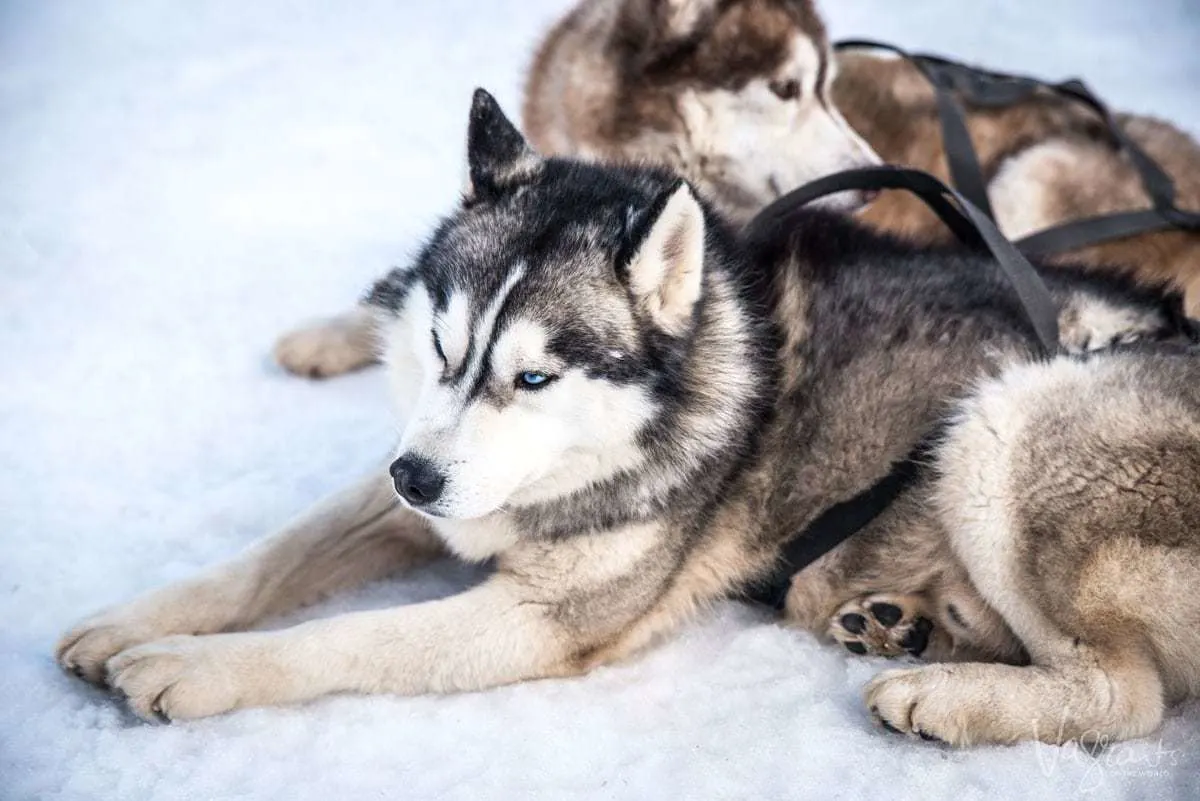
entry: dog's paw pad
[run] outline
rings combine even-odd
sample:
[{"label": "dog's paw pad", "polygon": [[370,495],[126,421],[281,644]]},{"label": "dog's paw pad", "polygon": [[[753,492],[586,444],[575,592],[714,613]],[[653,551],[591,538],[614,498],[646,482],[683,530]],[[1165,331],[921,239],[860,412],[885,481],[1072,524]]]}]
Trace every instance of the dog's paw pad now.
[{"label": "dog's paw pad", "polygon": [[888,602],[883,601],[869,603],[867,607],[871,614],[879,624],[886,628],[893,628],[903,617],[904,613],[900,606]]},{"label": "dog's paw pad", "polygon": [[904,655],[919,656],[928,645],[933,628],[931,620],[922,614],[924,604],[920,595],[870,594],[853,600],[842,606],[834,615],[828,627],[828,635],[854,654],[894,657]]},{"label": "dog's paw pad", "polygon": [[867,628],[867,620],[862,614],[855,612],[842,614],[839,619],[839,623],[844,630],[852,634],[863,634]]}]

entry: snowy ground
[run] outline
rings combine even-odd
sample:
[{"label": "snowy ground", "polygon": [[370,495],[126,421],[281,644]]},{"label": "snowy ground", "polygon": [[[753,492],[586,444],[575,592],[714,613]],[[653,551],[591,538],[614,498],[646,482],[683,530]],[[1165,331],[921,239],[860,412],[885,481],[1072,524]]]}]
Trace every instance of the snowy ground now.
[{"label": "snowy ground", "polygon": [[[265,358],[274,336],[303,317],[341,309],[389,264],[404,258],[458,189],[468,92],[485,84],[516,114],[523,64],[537,36],[566,1],[189,2],[8,0],[0,4],[0,545],[0,796],[5,799],[678,798],[1181,798],[1200,798],[1200,705],[1175,713],[1157,737],[1091,757],[1076,749],[1033,746],[953,752],[884,735],[871,726],[860,703],[860,686],[882,663],[845,655],[733,604],[642,659],[577,680],[546,682],[451,698],[332,698],[300,708],[256,710],[169,728],[137,723],[108,698],[57,672],[49,656],[56,634],[83,613],[196,571],[282,523],[316,497],[377,466],[392,437],[381,377],[374,372],[317,385],[283,376]],[[827,4],[835,35],[870,35],[1051,76],[1082,72],[1115,106],[1157,112],[1200,132],[1200,19],[1193,2],[831,2]],[[449,566],[324,606],[316,613],[444,595],[473,577]]]}]

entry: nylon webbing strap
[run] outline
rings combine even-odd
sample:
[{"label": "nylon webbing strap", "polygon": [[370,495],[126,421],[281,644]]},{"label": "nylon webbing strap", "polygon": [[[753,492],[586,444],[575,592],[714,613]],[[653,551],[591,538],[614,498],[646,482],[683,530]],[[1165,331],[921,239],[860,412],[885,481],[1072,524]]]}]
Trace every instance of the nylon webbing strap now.
[{"label": "nylon webbing strap", "polygon": [[912,54],[894,45],[867,40],[846,40],[835,44],[836,49],[867,47],[892,52],[911,62],[933,87],[943,137],[944,151],[950,176],[955,187],[989,218],[994,219],[986,188],[986,182],[971,139],[964,110],[953,92],[963,87],[963,70],[952,69],[949,62],[941,59]]},{"label": "nylon webbing strap", "polygon": [[1032,326],[1044,357],[1059,352],[1058,311],[1041,277],[1020,251],[999,232],[994,223],[961,194],[927,173],[909,168],[884,166],[851,170],[820,178],[786,194],[766,207],[747,226],[748,231],[779,223],[789,212],[814,200],[840,191],[874,189],[902,189],[912,192],[929,206],[967,246],[985,248],[997,262],[1012,287]]},{"label": "nylon webbing strap", "polygon": [[[869,189],[905,189],[917,195],[970,247],[986,249],[1002,268],[1028,318],[1044,358],[1059,352],[1057,309],[1041,277],[1019,251],[1003,237],[989,218],[960,194],[925,172],[897,167],[878,167],[846,171],[813,181],[785,195],[766,207],[746,227],[748,237],[775,237],[783,234],[792,211],[821,197],[841,191]],[[825,510],[800,533],[785,544],[772,575],[744,590],[746,597],[782,611],[793,576],[840,545],[883,513],[919,476],[926,457],[938,440],[938,429],[923,437],[908,455],[890,468],[888,474],[864,491]]]},{"label": "nylon webbing strap", "polygon": [[1200,214],[1176,207],[1174,182],[1158,163],[1128,136],[1107,107],[1081,80],[1074,79],[1052,84],[1029,77],[979,69],[939,56],[910,52],[890,44],[869,40],[847,40],[834,44],[837,49],[868,48],[889,51],[909,60],[934,88],[948,168],[954,185],[977,207],[994,220],[986,190],[986,181],[976,154],[959,97],[982,107],[1001,107],[1024,101],[1040,90],[1056,93],[1088,106],[1100,118],[1116,148],[1128,158],[1152,204],[1152,209],[1113,213],[1067,222],[1035,233],[1015,243],[1020,250],[1028,254],[1047,255],[1071,251],[1134,235],[1173,229],[1200,233]]},{"label": "nylon webbing strap", "polygon": [[1146,233],[1190,228],[1168,219],[1157,209],[1144,209],[1139,211],[1122,212],[1080,219],[1042,230],[1018,240],[1013,244],[1030,257],[1046,256],[1078,250],[1108,241]]},{"label": "nylon webbing strap", "polygon": [[793,538],[786,544],[773,572],[767,579],[751,586],[744,593],[749,599],[779,610],[784,608],[792,577],[864,528],[886,510],[919,477],[922,466],[937,441],[937,433],[924,437],[908,456],[894,466],[888,474],[865,491],[848,500],[830,507],[815,519],[802,534]]}]

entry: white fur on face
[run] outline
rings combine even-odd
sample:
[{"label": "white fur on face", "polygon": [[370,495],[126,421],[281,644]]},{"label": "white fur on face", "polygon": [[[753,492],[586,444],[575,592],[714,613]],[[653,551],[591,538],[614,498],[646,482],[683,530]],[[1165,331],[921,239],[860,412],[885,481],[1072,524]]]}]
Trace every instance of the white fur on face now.
[{"label": "white fur on face", "polygon": [[445,312],[434,320],[434,329],[437,334],[448,365],[451,370],[459,366],[466,357],[469,341],[470,313],[470,299],[464,292],[454,292],[449,298]]},{"label": "white fur on face", "polygon": [[[828,100],[834,62],[828,53],[825,86],[817,87],[822,57],[810,37],[799,33],[793,41],[791,57],[777,74],[753,79],[740,90],[691,91],[682,97],[680,106],[686,122],[689,143],[696,156],[706,158],[722,172],[723,179],[756,196],[763,205],[806,182],[841,170],[881,164],[879,156],[849,125]],[[850,209],[861,204],[859,192],[848,192],[835,194],[821,201],[827,207]],[[797,99],[783,100],[770,89],[772,82],[797,81],[802,89]]]},{"label": "white fur on face", "polygon": [[[582,369],[568,367],[546,350],[550,332],[536,320],[518,319],[497,328],[499,308],[521,280],[519,267],[474,325],[464,310],[471,304],[452,295],[445,312],[437,316],[423,287],[415,288],[403,313],[404,322],[395,324],[389,337],[387,362],[400,409],[408,418],[397,454],[411,453],[430,460],[447,480],[440,500],[423,510],[433,516],[458,520],[482,518],[509,504],[529,504],[558,497],[636,465],[641,457],[634,438],[654,413],[654,406],[644,390],[588,377]],[[433,348],[431,330],[436,330],[451,367],[465,366],[466,376],[452,384],[442,384],[443,366]],[[532,370],[558,377],[541,390],[518,389],[517,375]],[[471,389],[486,369],[487,391],[471,397]]]}]

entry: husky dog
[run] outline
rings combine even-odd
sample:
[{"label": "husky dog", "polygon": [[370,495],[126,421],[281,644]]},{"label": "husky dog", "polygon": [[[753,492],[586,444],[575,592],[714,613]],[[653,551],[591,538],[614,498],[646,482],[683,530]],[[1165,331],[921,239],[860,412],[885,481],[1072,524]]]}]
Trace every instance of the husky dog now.
[{"label": "husky dog", "polygon": [[[533,145],[542,153],[621,162],[644,161],[675,169],[704,193],[728,219],[743,221],[784,192],[834,171],[884,162],[919,168],[948,180],[934,96],[925,79],[905,61],[855,51],[833,58],[825,28],[811,0],[584,0],[552,29],[534,57],[526,88],[523,124]],[[971,109],[968,120],[1001,229],[1013,239],[1076,218],[1149,207],[1136,172],[1108,141],[1096,117],[1078,105],[1046,94],[1003,109]],[[1070,261],[1105,269],[1127,269],[1154,285],[1168,280],[1188,293],[1188,311],[1200,314],[1200,237],[1171,231],[1126,238],[1070,255]],[[276,360],[290,371],[314,377],[332,376],[377,361],[368,311],[359,309],[287,334],[275,347]],[[1166,122],[1140,116],[1117,115],[1128,134],[1174,178],[1180,207],[1200,209],[1200,145]],[[905,193],[887,192],[860,212],[868,224],[927,242],[944,242],[948,231],[926,207]],[[847,192],[832,197],[832,205],[849,211],[862,205],[868,196]]]},{"label": "husky dog", "polygon": [[[874,483],[940,419],[955,420],[941,448],[939,478],[907,496],[870,528],[792,580],[787,613],[800,622],[846,616],[846,567],[953,608],[962,649],[1036,665],[954,664],[882,676],[868,690],[871,706],[889,726],[957,743],[1145,734],[1159,723],[1164,703],[1200,687],[1200,610],[1190,589],[1200,577],[1194,480],[1200,457],[1200,368],[1191,356],[1105,356],[1032,365],[1034,334],[993,262],[967,252],[916,248],[824,211],[797,210],[774,229],[737,236],[691,185],[665,169],[604,166],[536,155],[486,92],[475,95],[468,133],[469,190],[410,268],[394,270],[369,293],[403,426],[391,468],[328,501],[229,564],[88,619],[63,636],[56,653],[62,667],[121,691],[139,716],[187,719],[249,706],[298,702],[335,692],[416,694],[480,689],[528,679],[578,674],[635,652],[708,606],[770,573],[784,544],[825,509]],[[448,599],[316,620],[282,630],[246,631],[265,617],[426,560],[444,549],[469,561],[495,560],[487,581]],[[1166,336],[1173,325],[1161,297],[1109,279],[1050,268],[1044,273],[1057,302],[1095,336]],[[892,630],[909,622],[868,598],[860,607]]]}]

